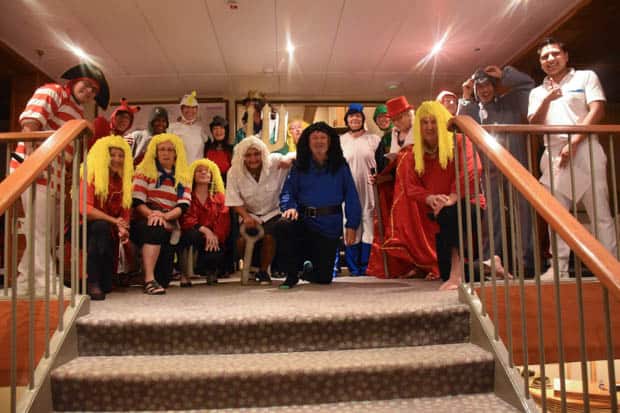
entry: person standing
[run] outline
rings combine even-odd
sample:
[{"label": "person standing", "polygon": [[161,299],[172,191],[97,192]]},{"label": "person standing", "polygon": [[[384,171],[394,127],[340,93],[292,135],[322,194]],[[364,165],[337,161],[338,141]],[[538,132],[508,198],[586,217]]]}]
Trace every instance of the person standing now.
[{"label": "person standing", "polygon": [[[526,120],[528,107],[528,97],[535,84],[531,77],[510,66],[506,66],[502,69],[497,66],[491,65],[477,71],[463,83],[463,97],[459,101],[457,113],[461,115],[468,115],[481,124],[523,124]],[[499,206],[499,189],[502,184],[507,198],[509,187],[498,169],[493,163],[489,163],[489,173],[491,191],[488,195],[493,207],[486,219],[492,219],[494,230],[493,238],[496,254],[502,255],[501,210]],[[530,208],[525,198],[517,192],[516,197],[519,213],[519,227],[524,229],[521,232],[522,255],[518,258],[523,262],[525,274],[530,277],[534,275],[534,254],[531,230],[532,224]],[[528,165],[527,139],[522,133],[505,133],[497,136],[497,141],[505,148],[527,169]],[[490,258],[490,243],[488,237],[484,240],[483,255],[486,259]],[[509,250],[517,251],[517,245],[512,245]],[[505,90],[500,95],[500,89]],[[517,270],[512,268],[513,273]]]},{"label": "person standing", "polygon": [[372,185],[367,181],[371,170],[376,169],[375,153],[380,142],[380,137],[367,132],[365,128],[365,117],[362,104],[352,103],[349,107],[344,119],[349,131],[340,137],[340,143],[343,154],[350,168],[362,208],[362,217],[361,224],[356,230],[355,241],[345,247],[345,259],[351,275],[355,276],[366,275],[374,231],[373,224],[373,214],[375,203]]},{"label": "person standing", "polygon": [[150,115],[147,129],[143,130],[139,130],[132,132],[124,137],[130,146],[135,165],[139,164],[142,160],[146,151],[146,149],[152,137],[166,132],[169,125],[168,113],[166,109],[162,107],[154,107]]},{"label": "person standing", "polygon": [[[61,77],[69,82],[65,84],[46,84],[38,88],[31,97],[19,118],[23,132],[58,130],[67,120],[84,119],[84,105],[94,101],[103,109],[107,108],[109,101],[109,88],[104,75],[98,67],[90,64],[79,64],[67,70]],[[18,266],[18,292],[25,292],[28,284],[26,274],[28,270],[27,259],[29,248],[34,248],[35,291],[42,292],[44,288],[46,258],[49,262],[50,273],[55,273],[55,266],[50,251],[45,251],[45,242],[47,227],[47,216],[45,212],[49,207],[46,201],[46,186],[48,177],[42,174],[38,179],[36,184],[34,211],[29,207],[29,189],[23,193],[21,198],[26,218],[24,222],[29,223],[29,214],[34,213],[38,220],[34,230],[34,240],[26,236],[26,249]],[[25,159],[36,148],[32,143],[19,142],[10,164],[11,173],[17,169]],[[56,159],[52,164],[51,182],[53,187],[52,196],[56,198],[62,169],[65,165],[60,165],[60,159]],[[73,145],[69,144],[65,151],[65,160],[70,162],[73,157]],[[28,227],[24,233],[29,234]]]},{"label": "person standing", "polygon": [[[614,220],[610,212],[606,165],[607,159],[596,135],[590,135],[594,165],[590,164],[588,136],[580,134],[551,134],[545,142],[545,151],[540,162],[541,175],[540,182],[549,189],[553,178],[554,196],[566,209],[570,209],[574,192],[575,200],[583,203],[590,221],[597,226],[598,238],[605,248],[615,255],[617,242],[615,232]],[[596,73],[590,70],[576,70],[568,66],[568,54],[562,42],[552,38],[546,38],[538,49],[539,60],[542,70],[547,74],[542,84],[531,91],[529,98],[528,118],[531,124],[560,125],[591,125],[599,123],[604,118],[605,98],[604,92]],[[558,237],[557,242],[559,273],[560,277],[568,277],[570,248],[565,241]],[[571,189],[569,163],[571,157],[574,174],[575,187]],[[541,276],[541,279],[553,279],[553,267]],[[591,173],[596,175],[596,186],[591,186]],[[551,157],[553,168],[549,169],[549,157]],[[594,222],[595,206],[597,221]]]},{"label": "person standing", "polygon": [[181,115],[177,122],[171,123],[168,129],[168,133],[174,134],[180,137],[184,145],[187,156],[187,162],[191,163],[196,160],[204,158],[204,146],[208,139],[208,135],[202,122],[199,117],[199,107],[198,100],[196,96],[196,91],[193,91],[189,94],[184,95],[180,102]]}]

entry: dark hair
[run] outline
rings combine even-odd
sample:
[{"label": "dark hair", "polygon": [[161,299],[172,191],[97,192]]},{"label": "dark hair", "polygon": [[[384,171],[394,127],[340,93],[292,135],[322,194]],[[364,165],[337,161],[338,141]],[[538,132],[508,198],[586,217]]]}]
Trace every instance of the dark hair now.
[{"label": "dark hair", "polygon": [[309,141],[310,135],[314,132],[322,132],[329,136],[329,146],[327,154],[327,167],[330,173],[334,174],[346,163],[340,143],[340,138],[336,130],[324,122],[316,122],[304,129],[297,144],[296,166],[299,171],[306,172],[310,169],[310,165],[312,158],[312,154],[309,147]]},{"label": "dark hair", "polygon": [[551,45],[556,45],[560,48],[562,52],[566,53],[566,49],[564,43],[552,37],[547,37],[540,43],[537,49],[537,55],[540,56],[541,54],[542,49],[546,46]]}]

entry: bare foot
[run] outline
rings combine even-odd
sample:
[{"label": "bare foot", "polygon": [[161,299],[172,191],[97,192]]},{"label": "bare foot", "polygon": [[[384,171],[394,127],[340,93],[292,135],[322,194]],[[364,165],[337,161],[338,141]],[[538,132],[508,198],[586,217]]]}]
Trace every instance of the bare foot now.
[{"label": "bare foot", "polygon": [[403,276],[403,278],[413,278],[417,276],[418,274],[417,269],[414,267]]},{"label": "bare foot", "polygon": [[440,292],[441,291],[447,291],[454,290],[458,289],[459,283],[458,281],[449,280],[445,282],[439,287]]},{"label": "bare foot", "polygon": [[439,280],[440,278],[440,276],[431,272],[428,272],[424,279],[427,281],[432,281]]},{"label": "bare foot", "polygon": [[[494,258],[495,265],[496,277],[502,279],[507,277],[509,279],[513,279],[512,275],[506,271],[502,264],[501,258],[497,255],[495,255]],[[483,262],[486,268],[484,269],[488,269],[490,275],[491,269],[491,264],[490,259]]]}]

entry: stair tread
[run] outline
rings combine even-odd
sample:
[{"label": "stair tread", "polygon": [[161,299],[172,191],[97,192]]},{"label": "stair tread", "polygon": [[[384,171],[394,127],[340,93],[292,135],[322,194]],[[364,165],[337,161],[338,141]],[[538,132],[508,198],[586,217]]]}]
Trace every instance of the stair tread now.
[{"label": "stair tread", "polygon": [[[223,409],[213,409],[208,412],[213,413],[289,413],[295,412],[306,413],[327,413],[331,412],[346,413],[403,413],[407,412],[426,413],[437,413],[458,411],[460,413],[511,413],[520,411],[492,393],[478,393],[480,394],[456,395],[440,397],[426,397],[410,399],[398,399],[367,401],[359,401],[306,405],[276,406],[253,408]],[[179,413],[198,413],[204,412],[208,410],[173,410]],[[155,411],[137,411],[134,413],[155,413]]]},{"label": "stair tread", "polygon": [[296,321],[300,322],[322,320],[349,320],[373,318],[381,319],[388,316],[416,315],[421,316],[433,313],[469,313],[468,305],[456,303],[445,304],[439,303],[434,305],[428,305],[424,307],[402,308],[368,308],[363,311],[349,312],[296,312],[285,314],[280,313],[236,314],[206,313],[202,311],[188,311],[183,309],[177,310],[171,308],[164,312],[154,311],[146,312],[140,311],[121,313],[110,312],[102,313],[93,313],[77,319],[78,325],[90,326],[95,325],[99,326],[109,324],[116,325],[120,324],[143,325],[157,324],[163,326],[171,326],[183,324],[202,324],[206,323],[223,324],[235,323],[258,324]]},{"label": "stair tread", "polygon": [[253,376],[270,373],[289,374],[298,371],[334,371],[368,369],[372,367],[383,368],[396,368],[401,367],[412,368],[435,367],[466,363],[486,363],[493,362],[492,354],[475,345],[468,343],[461,343],[414,347],[395,347],[347,350],[281,353],[147,356],[111,356],[79,357],[52,371],[52,379],[95,377],[99,380],[112,379],[129,376],[138,377],[181,378],[185,380],[194,377],[216,377],[248,374]]}]

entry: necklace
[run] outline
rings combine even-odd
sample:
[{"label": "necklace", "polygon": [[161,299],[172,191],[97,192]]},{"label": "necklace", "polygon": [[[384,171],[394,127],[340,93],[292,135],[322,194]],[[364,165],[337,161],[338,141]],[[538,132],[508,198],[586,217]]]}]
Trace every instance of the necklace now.
[{"label": "necklace", "polygon": [[428,147],[424,146],[424,152],[428,154],[433,155],[437,153],[438,151],[438,146],[433,147],[435,148],[429,149]]}]

